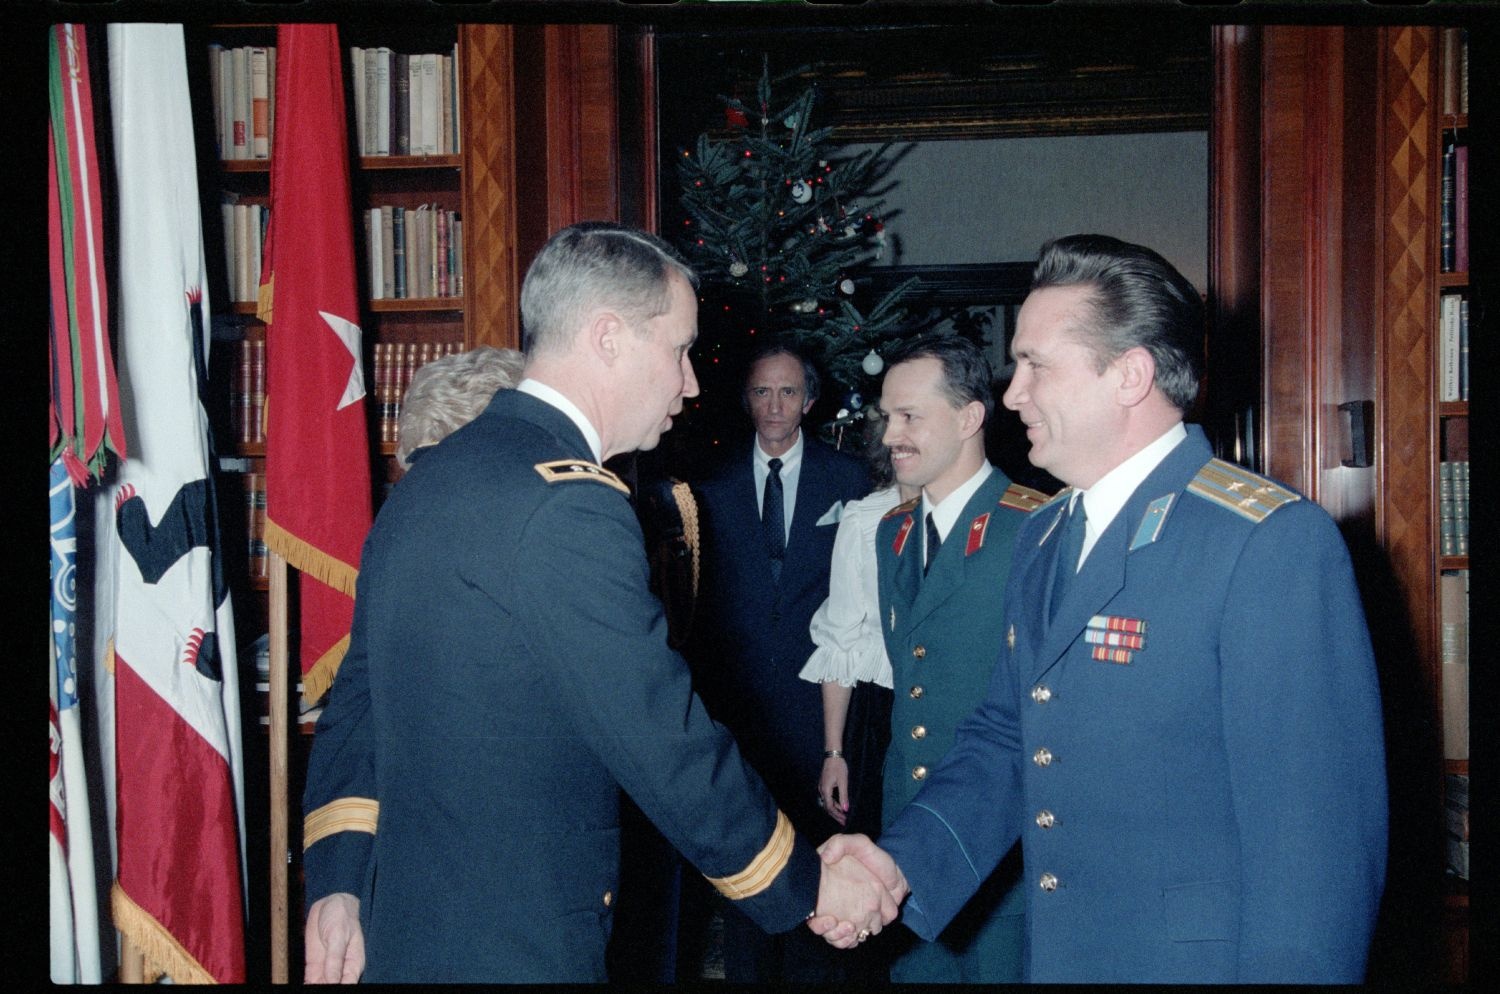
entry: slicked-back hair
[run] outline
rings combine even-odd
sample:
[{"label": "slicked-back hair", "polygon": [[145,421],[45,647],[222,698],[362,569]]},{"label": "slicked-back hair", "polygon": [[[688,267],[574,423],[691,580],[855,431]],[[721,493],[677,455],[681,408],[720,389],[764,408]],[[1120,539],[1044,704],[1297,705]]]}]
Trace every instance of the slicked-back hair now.
[{"label": "slicked-back hair", "polygon": [[1165,397],[1181,411],[1189,411],[1196,398],[1203,369],[1204,308],[1198,290],[1168,262],[1151,249],[1104,235],[1079,234],[1053,239],[1043,246],[1032,278],[1031,291],[1052,287],[1082,286],[1088,288],[1092,318],[1084,329],[1084,344],[1094,352],[1096,372],[1103,372],[1110,362],[1131,348],[1140,347],[1150,352],[1155,364],[1155,381]]},{"label": "slicked-back hair", "polygon": [[774,342],[757,349],[751,356],[745,368],[745,377],[741,392],[743,405],[748,412],[749,407],[748,398],[749,379],[756,365],[764,359],[779,355],[787,355],[800,363],[804,374],[805,386],[804,405],[816,401],[820,395],[821,375],[812,359],[791,345],[785,342]]},{"label": "slicked-back hair", "polygon": [[399,421],[396,457],[403,469],[409,467],[411,453],[417,448],[435,444],[479,415],[498,390],[514,388],[522,380],[524,361],[522,354],[514,349],[484,346],[431,361],[417,369],[403,400]]},{"label": "slicked-back hair", "polygon": [[970,340],[961,336],[952,334],[905,340],[886,354],[887,373],[898,364],[924,358],[936,358],[942,369],[942,384],[944,392],[955,410],[976,401],[983,405],[985,424],[991,420],[994,413],[993,370],[983,351]]},{"label": "slicked-back hair", "polygon": [[638,331],[645,321],[667,312],[671,306],[670,273],[675,271],[696,291],[699,282],[696,273],[670,245],[652,234],[608,222],[582,222],[559,231],[547,241],[529,267],[520,293],[525,355],[558,354],[569,347],[586,313],[598,307],[611,308]]}]

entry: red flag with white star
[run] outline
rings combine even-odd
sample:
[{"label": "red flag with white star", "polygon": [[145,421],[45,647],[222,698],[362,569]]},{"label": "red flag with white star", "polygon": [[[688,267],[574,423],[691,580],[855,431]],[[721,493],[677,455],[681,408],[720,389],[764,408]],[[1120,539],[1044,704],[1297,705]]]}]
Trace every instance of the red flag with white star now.
[{"label": "red flag with white star", "polygon": [[360,548],[371,522],[371,491],[347,150],[344,95],[337,28],[326,24],[284,24],[278,27],[276,98],[269,223],[264,252],[259,312],[267,323],[266,446],[266,543],[301,572],[301,664],[305,699],[316,700],[330,684],[347,647]]}]

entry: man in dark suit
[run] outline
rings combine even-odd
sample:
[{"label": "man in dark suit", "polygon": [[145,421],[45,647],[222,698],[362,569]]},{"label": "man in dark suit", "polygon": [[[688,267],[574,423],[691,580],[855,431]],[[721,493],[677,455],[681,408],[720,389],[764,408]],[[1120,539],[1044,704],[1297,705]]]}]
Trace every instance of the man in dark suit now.
[{"label": "man in dark suit", "polygon": [[[808,629],[812,615],[827,596],[832,548],[843,502],[866,494],[870,478],[864,462],[810,437],[801,422],[818,397],[819,375],[812,363],[785,345],[772,345],[751,358],[742,398],[755,429],[754,442],[730,455],[726,464],[700,487],[704,542],[704,591],[695,628],[694,668],[710,712],[728,727],[797,829],[819,840],[838,828],[818,805],[817,786],[823,761],[820,687],[797,676],[814,649]],[[785,950],[739,914],[726,914],[726,980],[744,982],[827,979],[828,953],[804,934],[788,937]]]},{"label": "man in dark suit", "polygon": [[695,274],[653,235],[593,222],[564,229],[547,242],[528,271],[521,297],[527,356],[526,379],[424,455],[394,488],[364,545],[351,641],[314,739],[304,803],[307,981],[462,982],[602,982],[619,874],[619,804],[621,788],[723,895],[767,930],[796,929],[815,909],[844,909],[877,929],[896,907],[869,875],[819,873],[817,857],[691,690],[688,669],[667,643],[663,611],[649,589],[642,533],[625,485],[600,464],[613,455],[653,447],[697,386],[688,354],[696,333]]},{"label": "man in dark suit", "polygon": [[[1061,238],[1044,247],[1012,341],[1017,371],[1004,399],[1027,426],[1031,461],[1071,486],[1028,517],[1018,536],[1005,599],[1003,645],[984,704],[959,727],[956,744],[880,841],[889,857],[858,836],[830,842],[825,859],[852,854],[881,869],[896,896],[910,890],[902,920],[925,938],[940,932],[1018,837],[1023,840],[1028,981],[1056,983],[1359,983],[1385,877],[1387,817],[1380,700],[1370,642],[1347,550],[1330,515],[1289,488],[1214,457],[1200,428],[1181,423],[1198,390],[1204,328],[1199,293],[1157,253],[1103,235]],[[855,929],[840,925],[827,936],[851,945]]]},{"label": "man in dark suit", "polygon": [[[915,340],[889,355],[880,405],[886,424],[884,436],[899,482],[922,490],[920,497],[894,508],[878,525],[876,542],[881,626],[894,675],[891,737],[884,765],[882,825],[889,825],[914,796],[953,743],[957,725],[983,701],[1002,639],[1003,599],[1015,537],[1030,511],[1046,500],[1046,494],[1014,484],[985,457],[984,428],[994,412],[991,367],[976,344],[957,336]],[[1024,892],[1017,884],[1020,856],[1015,853],[987,878],[980,891],[934,943],[920,942],[906,928],[890,932],[891,980],[900,983],[1017,983],[1022,975]]]}]

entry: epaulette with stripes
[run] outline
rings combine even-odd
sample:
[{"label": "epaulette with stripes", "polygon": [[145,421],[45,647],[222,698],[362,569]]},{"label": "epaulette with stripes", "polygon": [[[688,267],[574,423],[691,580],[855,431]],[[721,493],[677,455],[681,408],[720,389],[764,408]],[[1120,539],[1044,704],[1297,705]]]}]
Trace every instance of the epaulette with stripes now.
[{"label": "epaulette with stripes", "polygon": [[1048,495],[1040,491],[1017,484],[1012,483],[1001,496],[998,502],[1000,506],[1028,513],[1045,504],[1049,499]]},{"label": "epaulette with stripes", "polygon": [[911,512],[919,505],[921,499],[920,495],[894,507],[883,516],[883,519],[887,519]]},{"label": "epaulette with stripes", "polygon": [[629,488],[617,475],[601,466],[585,460],[568,460],[564,459],[535,464],[534,468],[548,484],[552,484],[582,480],[603,483],[627,495],[631,494]]},{"label": "epaulette with stripes", "polygon": [[1227,461],[1215,458],[1203,466],[1188,486],[1188,490],[1198,496],[1228,509],[1254,522],[1259,522],[1281,506],[1301,500],[1300,496],[1268,479]]}]

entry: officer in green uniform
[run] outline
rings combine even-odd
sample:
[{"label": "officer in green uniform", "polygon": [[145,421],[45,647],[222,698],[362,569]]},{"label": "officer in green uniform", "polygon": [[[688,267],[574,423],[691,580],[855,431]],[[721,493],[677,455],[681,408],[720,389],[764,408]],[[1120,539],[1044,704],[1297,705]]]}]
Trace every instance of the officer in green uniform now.
[{"label": "officer in green uniform", "polygon": [[[1016,529],[1046,496],[1012,483],[984,457],[984,425],[994,411],[990,364],[969,340],[954,336],[915,342],[890,357],[880,405],[888,420],[885,436],[899,482],[922,489],[922,495],[889,511],[876,532],[881,624],[894,675],[891,738],[884,765],[883,825],[888,825],[915,795],[952,743],[957,724],[983,701],[1002,642],[1002,601]],[[924,943],[900,929],[891,980],[909,983],[1014,983],[1021,979],[1024,899],[1015,883],[1019,868],[1018,853],[989,876],[979,894],[934,943]]]}]

